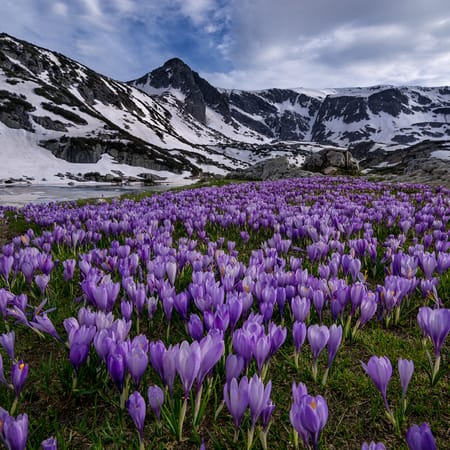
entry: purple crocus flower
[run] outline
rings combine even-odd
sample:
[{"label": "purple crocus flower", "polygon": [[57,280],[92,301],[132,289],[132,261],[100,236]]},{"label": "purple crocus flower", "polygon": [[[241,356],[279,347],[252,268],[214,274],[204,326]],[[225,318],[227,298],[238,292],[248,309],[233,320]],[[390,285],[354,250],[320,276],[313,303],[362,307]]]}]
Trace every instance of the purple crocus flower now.
[{"label": "purple crocus flower", "polygon": [[450,309],[444,308],[432,309],[428,307],[420,307],[417,319],[424,335],[428,335],[432,340],[436,357],[440,356],[440,351],[443,343],[450,331]]},{"label": "purple crocus flower", "polygon": [[265,387],[264,384],[260,377],[255,374],[250,380],[248,384],[248,398],[251,418],[252,420],[252,427],[254,427],[258,419],[262,412],[269,402],[271,391],[272,386],[272,382],[270,380]]},{"label": "purple crocus flower", "polygon": [[126,365],[136,388],[138,388],[140,381],[146,370],[148,365],[148,356],[146,352],[142,348],[138,346],[134,346],[131,350],[131,352],[126,354]]},{"label": "purple crocus flower", "polygon": [[296,296],[291,299],[291,308],[295,321],[301,322],[305,322],[309,316],[310,310],[310,306],[311,302],[309,298]]},{"label": "purple crocus flower", "polygon": [[268,357],[270,352],[271,344],[270,335],[263,335],[258,338],[254,344],[253,352],[255,360],[257,365],[258,373],[261,374],[262,368]]},{"label": "purple crocus flower", "polygon": [[377,305],[376,296],[372,292],[368,292],[366,296],[364,296],[361,302],[360,309],[359,328],[361,328],[373,317],[376,312],[378,303]]},{"label": "purple crocus flower", "polygon": [[298,385],[293,381],[292,388],[292,392],[293,402],[290,409],[290,421],[306,446],[309,446],[309,435],[308,433],[299,420],[297,416],[301,400],[304,396],[308,394],[306,385],[303,383],[298,383]]},{"label": "purple crocus flower", "polygon": [[424,422],[419,426],[415,424],[407,431],[406,438],[407,443],[410,450],[437,450],[435,439],[428,424]]},{"label": "purple crocus flower", "polygon": [[386,450],[386,449],[383,443],[379,442],[380,443],[376,443],[373,441],[371,441],[368,445],[365,441],[362,445],[361,450]]},{"label": "purple crocus flower", "polygon": [[270,337],[271,348],[270,349],[270,356],[273,356],[280,347],[282,346],[286,339],[287,335],[287,329],[272,322],[269,326],[268,334]]},{"label": "purple crocus flower", "polygon": [[18,398],[25,382],[28,374],[29,368],[28,364],[26,364],[21,360],[13,364],[11,371],[11,379],[12,383],[15,393],[16,397]]},{"label": "purple crocus flower", "polygon": [[324,398],[320,395],[315,397],[308,395],[303,395],[292,416],[293,425],[297,432],[302,436],[306,432],[308,437],[312,442],[314,450],[318,450],[318,445],[320,434],[326,423],[328,418],[328,407]]},{"label": "purple crocus flower", "polygon": [[131,318],[133,310],[133,305],[132,303],[128,301],[122,300],[120,305],[122,317],[125,319],[123,320],[129,321],[132,319]]},{"label": "purple crocus flower", "polygon": [[199,316],[195,314],[191,314],[188,324],[187,323],[189,333],[192,338],[198,341],[202,339],[204,332],[203,322],[202,321]]},{"label": "purple crocus flower", "polygon": [[29,326],[52,336],[59,341],[62,341],[54,326],[50,319],[48,317],[46,313],[41,314],[43,315],[38,315],[34,317],[34,320],[29,322]]},{"label": "purple crocus flower", "polygon": [[97,313],[93,311],[88,307],[82,307],[78,312],[78,322],[80,326],[85,325],[86,327],[90,327],[96,325]]},{"label": "purple crocus flower", "polygon": [[148,397],[149,405],[159,421],[161,420],[161,408],[164,402],[164,392],[159,386],[155,385],[149,387],[147,393]]},{"label": "purple crocus flower", "polygon": [[35,282],[41,292],[42,295],[44,295],[45,291],[50,280],[50,275],[40,274],[35,276]]},{"label": "purple crocus flower", "polygon": [[320,326],[316,324],[309,326],[307,331],[307,335],[309,344],[310,344],[313,357],[313,360],[316,361],[320,354],[327,344],[330,334],[328,327],[324,326]]},{"label": "purple crocus flower", "polygon": [[2,355],[0,353],[0,382],[4,384],[5,386],[9,386],[9,384],[6,379],[4,374],[3,361]]},{"label": "purple crocus flower", "polygon": [[292,389],[293,403],[299,405],[301,400],[303,396],[308,394],[307,388],[305,384],[303,383],[298,383],[298,386],[294,381],[292,385]]},{"label": "purple crocus flower", "polygon": [[64,268],[63,275],[64,281],[68,281],[72,279],[74,277],[74,273],[76,265],[76,261],[72,259],[69,259],[62,262]]},{"label": "purple crocus flower", "polygon": [[114,351],[108,355],[107,360],[107,368],[110,375],[119,392],[123,392],[123,388],[126,370],[126,365],[124,356],[118,351]]},{"label": "purple crocus flower", "polygon": [[10,331],[10,332],[0,335],[0,345],[2,345],[11,359],[11,361],[15,359],[14,355],[15,333],[14,331]]},{"label": "purple crocus flower", "polygon": [[9,275],[13,266],[14,262],[14,257],[10,255],[10,256],[9,256],[4,255],[0,256],[0,273],[4,278],[7,282],[8,281]]},{"label": "purple crocus flower", "polygon": [[226,381],[229,384],[233,378],[238,378],[243,371],[245,362],[242,356],[239,355],[229,354],[226,359],[225,365]]},{"label": "purple crocus flower", "polygon": [[198,342],[196,340],[191,344],[184,340],[180,345],[176,357],[176,369],[180,377],[184,391],[184,397],[187,398],[200,369],[201,355],[201,350]]},{"label": "purple crocus flower", "polygon": [[273,404],[271,400],[269,400],[269,401],[262,411],[260,416],[261,418],[261,425],[262,427],[264,432],[266,432],[268,428],[270,420],[275,409],[275,405]]},{"label": "purple crocus flower", "polygon": [[388,357],[384,356],[382,357],[372,356],[369,360],[367,364],[361,362],[364,369],[369,376],[373,381],[375,385],[380,392],[383,398],[385,406],[387,411],[390,411],[387,401],[387,387],[389,382],[392,375],[392,366],[390,361]]},{"label": "purple crocus flower", "polygon": [[199,389],[205,378],[212,370],[215,365],[221,357],[224,351],[225,345],[222,337],[220,333],[212,335],[208,335],[202,339],[199,343],[201,352],[200,365],[197,376],[197,388]]},{"label": "purple crocus flower", "polygon": [[141,441],[143,436],[143,432],[146,412],[146,404],[144,399],[138,391],[134,391],[129,397],[126,404],[129,413],[138,431],[140,440]]},{"label": "purple crocus flower", "polygon": [[422,269],[426,279],[431,279],[433,275],[433,273],[437,266],[437,262],[436,257],[434,253],[430,253],[426,252],[424,253],[420,253],[419,256],[419,263]]},{"label": "purple crocus flower", "polygon": [[299,353],[301,348],[304,343],[306,337],[306,333],[307,331],[306,326],[304,322],[301,322],[295,321],[293,325],[292,334],[293,332],[293,340],[296,354],[297,353]]},{"label": "purple crocus flower", "polygon": [[174,296],[174,300],[173,305],[175,309],[180,315],[184,321],[187,321],[189,305],[190,301],[189,300],[189,295],[187,291],[184,291]]},{"label": "purple crocus flower", "polygon": [[168,261],[166,264],[166,272],[169,280],[172,285],[172,287],[175,283],[176,276],[177,272],[177,263],[174,261]]},{"label": "purple crocus flower", "polygon": [[[83,326],[76,328],[79,323],[75,321],[72,324],[68,332],[69,336],[68,337],[70,349],[69,358],[72,365],[74,366],[75,370],[78,370],[82,363],[84,363],[89,355],[90,345],[96,332],[96,326],[89,327]],[[65,326],[69,324],[65,319],[64,324]]]},{"label": "purple crocus flower", "polygon": [[238,431],[244,415],[249,403],[249,398],[248,387],[249,383],[247,378],[245,375],[238,384],[237,378],[233,378],[230,383],[226,383],[224,387],[224,400],[233,418],[236,432]]},{"label": "purple crocus flower", "polygon": [[44,450],[57,450],[57,441],[55,437],[51,437],[47,439],[41,442],[41,449]]},{"label": "purple crocus flower", "polygon": [[101,360],[105,362],[108,355],[112,349],[115,344],[114,340],[111,336],[111,333],[109,329],[103,329],[98,331],[95,336],[93,341],[95,349],[96,349],[97,353]]},{"label": "purple crocus flower", "polygon": [[327,345],[328,357],[328,361],[327,368],[330,367],[336,355],[342,340],[342,334],[343,330],[341,325],[337,326],[333,323],[329,329],[329,337]]},{"label": "purple crocus flower", "polygon": [[403,396],[405,398],[408,387],[410,381],[414,371],[414,364],[412,360],[405,360],[400,358],[398,361],[398,371],[400,376],[400,380],[402,389]]},{"label": "purple crocus flower", "polygon": [[321,290],[314,290],[313,293],[312,298],[314,306],[318,314],[319,318],[319,322],[322,323],[322,311],[325,303],[325,299],[324,292]]},{"label": "purple crocus flower", "polygon": [[15,419],[6,412],[7,411],[2,410],[0,414],[3,423],[1,431],[2,436],[6,445],[9,450],[23,450],[26,448],[28,429],[28,418],[27,414],[19,415]]}]

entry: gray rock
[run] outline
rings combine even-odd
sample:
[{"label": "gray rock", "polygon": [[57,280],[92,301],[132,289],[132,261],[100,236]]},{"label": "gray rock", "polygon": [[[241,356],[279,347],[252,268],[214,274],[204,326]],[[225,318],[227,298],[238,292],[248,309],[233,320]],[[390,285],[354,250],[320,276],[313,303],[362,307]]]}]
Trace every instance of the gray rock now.
[{"label": "gray rock", "polygon": [[254,165],[246,169],[238,170],[227,175],[228,178],[251,180],[271,180],[293,178],[309,177],[313,175],[313,173],[304,170],[298,167],[290,165],[287,158],[283,157],[274,158],[261,161]]},{"label": "gray rock", "polygon": [[66,132],[68,131],[64,123],[58,120],[52,120],[50,117],[46,116],[32,116],[34,122],[40,125],[44,128],[48,130]]},{"label": "gray rock", "polygon": [[340,173],[343,174],[356,174],[359,170],[358,162],[354,159],[350,151],[334,148],[326,148],[318,152],[313,153],[307,157],[303,166],[307,170],[314,172],[320,172],[327,175]]}]

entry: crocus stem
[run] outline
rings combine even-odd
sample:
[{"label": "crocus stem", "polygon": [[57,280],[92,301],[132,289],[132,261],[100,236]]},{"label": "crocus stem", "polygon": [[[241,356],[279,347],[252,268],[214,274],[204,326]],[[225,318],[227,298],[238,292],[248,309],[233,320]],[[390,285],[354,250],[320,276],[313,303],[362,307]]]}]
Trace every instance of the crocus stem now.
[{"label": "crocus stem", "polygon": [[233,443],[237,443],[239,435],[239,429],[235,429],[233,440]]},{"label": "crocus stem", "polygon": [[171,322],[169,320],[166,330],[166,339],[169,340],[170,330],[170,326]]},{"label": "crocus stem", "polygon": [[390,313],[386,316],[385,320],[385,324],[386,328],[389,328],[391,318],[391,314]]},{"label": "crocus stem", "polygon": [[261,373],[261,379],[264,381],[266,378],[268,370],[269,363],[267,363],[263,365]]},{"label": "crocus stem", "polygon": [[322,386],[325,386],[326,385],[329,371],[329,367],[327,367],[324,373],[322,380]]},{"label": "crocus stem", "polygon": [[194,429],[196,429],[197,425],[197,421],[200,409],[201,403],[202,394],[203,388],[203,383],[198,390],[196,396],[195,401],[194,412],[193,421]]},{"label": "crocus stem", "polygon": [[294,354],[294,363],[297,370],[299,367],[299,354],[300,353],[296,352]]},{"label": "crocus stem", "polygon": [[263,431],[263,429],[260,429],[259,432],[259,436],[262,448],[264,449],[262,450],[267,450],[267,432]]},{"label": "crocus stem", "polygon": [[10,411],[10,415],[13,416],[17,407],[18,401],[18,397],[15,397],[15,398],[12,404]]},{"label": "crocus stem", "polygon": [[299,448],[299,436],[296,430],[293,430],[293,434],[294,448],[297,449]]},{"label": "crocus stem", "polygon": [[217,418],[222,410],[224,406],[224,401],[222,400],[217,409],[214,416],[214,420],[217,420]]},{"label": "crocus stem", "polygon": [[358,319],[356,323],[352,329],[351,334],[351,339],[354,340],[357,335],[357,334],[359,330],[360,324],[360,320]]},{"label": "crocus stem", "polygon": [[402,424],[405,422],[406,416],[407,401],[405,397],[406,396],[402,394],[401,407],[401,422]]},{"label": "crocus stem", "polygon": [[441,358],[439,354],[436,358],[432,374],[431,383],[433,385],[435,384],[436,378],[440,368],[440,360]]},{"label": "crocus stem", "polygon": [[141,450],[145,450],[145,446],[141,435],[139,432],[139,449]]},{"label": "crocus stem", "polygon": [[386,415],[389,420],[393,426],[395,431],[398,433],[399,433],[399,429],[398,422],[395,417],[393,411],[389,409],[388,405],[386,408]]},{"label": "crocus stem", "polygon": [[395,310],[394,325],[398,324],[400,317],[400,305],[398,305]]},{"label": "crocus stem", "polygon": [[317,359],[316,358],[313,362],[312,369],[312,375],[313,379],[315,382],[317,381],[318,369]]},{"label": "crocus stem", "polygon": [[248,450],[250,450],[252,446],[253,442],[254,434],[254,425],[252,425],[248,432],[247,449]]},{"label": "crocus stem", "polygon": [[350,328],[351,324],[352,316],[350,313],[346,321],[343,334],[343,339],[346,339],[349,333]]},{"label": "crocus stem", "polygon": [[184,398],[182,406],[180,412],[178,427],[178,440],[181,441],[182,439],[183,425],[186,414],[187,408],[187,398]]},{"label": "crocus stem", "polygon": [[138,336],[140,333],[140,317],[138,313],[136,321],[136,329]]},{"label": "crocus stem", "polygon": [[77,386],[77,374],[75,371],[73,374],[72,387],[72,391],[76,391],[75,390]]},{"label": "crocus stem", "polygon": [[120,398],[120,409],[123,410],[125,409],[126,400],[128,399],[129,390],[129,386],[128,375],[127,378],[125,382],[125,385],[121,393]]}]

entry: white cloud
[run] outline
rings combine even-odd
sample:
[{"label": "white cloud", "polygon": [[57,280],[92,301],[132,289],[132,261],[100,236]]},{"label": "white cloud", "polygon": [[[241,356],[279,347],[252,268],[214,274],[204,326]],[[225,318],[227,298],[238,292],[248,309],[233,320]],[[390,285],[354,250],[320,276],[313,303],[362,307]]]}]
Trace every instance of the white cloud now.
[{"label": "white cloud", "polygon": [[178,0],[179,8],[182,14],[189,18],[194,24],[198,25],[202,24],[207,21],[209,16],[216,6],[216,2],[213,0]]},{"label": "white cloud", "polygon": [[450,13],[447,0],[365,0],[78,0],[64,1],[42,0],[2,0],[1,30],[72,57],[100,72],[121,79],[137,77],[158,66],[171,57],[177,56],[192,64],[193,69],[202,73],[211,83],[222,87],[256,89],[268,87],[329,87],[386,83],[450,84],[448,72],[450,57]]},{"label": "white cloud", "polygon": [[65,4],[61,2],[57,2],[53,5],[52,9],[55,15],[62,16],[60,17],[66,18],[68,15],[68,6]]}]

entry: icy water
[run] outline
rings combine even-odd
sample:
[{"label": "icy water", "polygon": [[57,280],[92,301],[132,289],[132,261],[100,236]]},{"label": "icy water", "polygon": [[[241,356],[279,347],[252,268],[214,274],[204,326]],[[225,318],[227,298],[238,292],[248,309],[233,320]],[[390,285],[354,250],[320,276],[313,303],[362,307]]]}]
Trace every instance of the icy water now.
[{"label": "icy water", "polygon": [[98,198],[117,197],[124,194],[140,193],[146,191],[164,191],[176,186],[171,184],[166,185],[150,186],[139,186],[141,185],[127,186],[93,185],[85,186],[76,185],[74,186],[48,186],[44,185],[14,186],[4,186],[0,187],[0,205],[5,206],[22,206],[29,203],[46,203],[58,201],[67,201],[92,198]]}]

